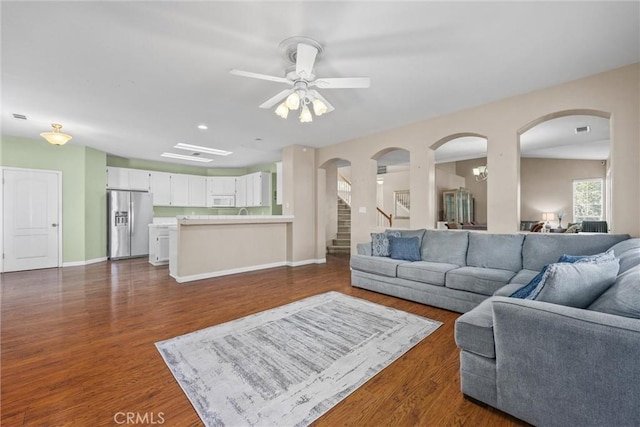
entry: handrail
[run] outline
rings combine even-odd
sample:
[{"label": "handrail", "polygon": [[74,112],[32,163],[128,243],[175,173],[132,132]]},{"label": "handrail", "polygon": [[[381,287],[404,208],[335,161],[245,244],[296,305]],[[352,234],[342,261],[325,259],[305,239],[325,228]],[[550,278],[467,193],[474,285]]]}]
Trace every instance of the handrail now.
[{"label": "handrail", "polygon": [[352,184],[349,180],[342,175],[340,174],[338,174],[338,178],[346,182],[351,186]]},{"label": "handrail", "polygon": [[378,207],[376,207],[376,209],[378,212],[380,214],[388,221],[389,225],[389,227],[392,227],[393,223],[393,215],[391,214],[386,214],[383,210]]},{"label": "handrail", "polygon": [[338,197],[344,201],[348,206],[351,206],[351,183],[347,180],[340,174],[337,181],[337,193]]}]

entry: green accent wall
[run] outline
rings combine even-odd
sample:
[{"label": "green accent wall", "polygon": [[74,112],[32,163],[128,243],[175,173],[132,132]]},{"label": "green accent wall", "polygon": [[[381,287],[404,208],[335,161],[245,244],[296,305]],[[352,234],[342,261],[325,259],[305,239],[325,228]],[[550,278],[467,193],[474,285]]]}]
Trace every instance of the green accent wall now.
[{"label": "green accent wall", "polygon": [[33,169],[62,171],[62,232],[63,262],[81,262],[106,256],[106,211],[105,178],[106,154],[87,147],[70,144],[62,146],[54,146],[44,141],[11,136],[2,136],[0,140],[0,166]]}]

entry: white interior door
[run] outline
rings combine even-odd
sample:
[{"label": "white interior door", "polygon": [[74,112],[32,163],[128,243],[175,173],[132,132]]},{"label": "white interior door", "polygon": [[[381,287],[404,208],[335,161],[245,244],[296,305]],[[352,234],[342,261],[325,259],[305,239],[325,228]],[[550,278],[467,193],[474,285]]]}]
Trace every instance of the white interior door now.
[{"label": "white interior door", "polygon": [[3,169],[3,272],[58,267],[60,260],[59,254],[60,248],[60,172],[12,169]]}]

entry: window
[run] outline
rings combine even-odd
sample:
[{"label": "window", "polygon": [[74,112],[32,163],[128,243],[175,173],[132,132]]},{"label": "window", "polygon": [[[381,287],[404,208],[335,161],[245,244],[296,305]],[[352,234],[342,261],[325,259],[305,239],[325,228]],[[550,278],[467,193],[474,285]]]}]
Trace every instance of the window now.
[{"label": "window", "polygon": [[603,220],[603,179],[586,179],[582,180],[573,180],[573,218],[574,222],[591,221],[599,221]]}]

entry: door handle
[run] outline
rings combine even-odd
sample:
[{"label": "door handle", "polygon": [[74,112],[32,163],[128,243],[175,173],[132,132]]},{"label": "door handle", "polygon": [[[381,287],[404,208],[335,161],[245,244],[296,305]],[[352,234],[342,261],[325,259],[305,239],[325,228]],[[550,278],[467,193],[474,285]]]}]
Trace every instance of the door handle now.
[{"label": "door handle", "polygon": [[52,227],[56,227],[59,225],[56,223],[51,224]]}]

